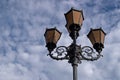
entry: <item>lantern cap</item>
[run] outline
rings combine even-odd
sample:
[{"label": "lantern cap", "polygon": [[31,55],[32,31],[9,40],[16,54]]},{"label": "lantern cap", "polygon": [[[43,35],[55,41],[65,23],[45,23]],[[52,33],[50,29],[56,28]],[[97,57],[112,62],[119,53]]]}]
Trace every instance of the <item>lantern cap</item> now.
[{"label": "lantern cap", "polygon": [[76,11],[81,13],[83,18],[84,21],[84,19],[83,10],[78,10],[73,8],[73,7],[66,13],[64,13],[65,16],[71,12],[72,11]]},{"label": "lantern cap", "polygon": [[101,30],[106,36],[106,34],[101,27],[97,29],[92,29],[91,27],[91,29],[87,36],[88,37],[92,31],[94,31]]},{"label": "lantern cap", "polygon": [[44,36],[46,35],[47,31],[55,30],[61,34],[62,34],[59,30],[58,31],[56,27],[53,28],[46,28],[46,30]]}]

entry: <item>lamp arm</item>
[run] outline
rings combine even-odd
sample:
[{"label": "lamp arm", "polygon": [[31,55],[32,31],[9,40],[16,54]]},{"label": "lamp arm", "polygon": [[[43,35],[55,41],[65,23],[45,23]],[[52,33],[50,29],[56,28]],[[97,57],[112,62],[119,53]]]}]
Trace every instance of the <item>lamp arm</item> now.
[{"label": "lamp arm", "polygon": [[69,58],[69,56],[67,54],[67,47],[63,46],[60,46],[56,48],[55,51],[49,51],[49,54],[48,54],[52,59],[59,60],[68,60]]},{"label": "lamp arm", "polygon": [[80,55],[81,55],[82,59],[81,60],[94,61],[99,59],[102,55],[100,53],[96,52],[94,52],[93,48],[92,48],[88,46],[84,46],[83,48],[82,46],[82,51]]},{"label": "lamp arm", "polygon": [[50,53],[48,54],[52,59],[59,60],[66,60],[64,59],[68,60],[69,58],[67,56],[59,58],[60,57],[54,56],[52,56],[54,55]]}]

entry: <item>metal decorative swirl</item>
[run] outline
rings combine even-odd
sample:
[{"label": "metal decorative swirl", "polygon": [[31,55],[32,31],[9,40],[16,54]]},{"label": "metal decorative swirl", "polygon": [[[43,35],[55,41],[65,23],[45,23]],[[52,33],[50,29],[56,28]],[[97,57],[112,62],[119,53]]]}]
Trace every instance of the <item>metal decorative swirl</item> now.
[{"label": "metal decorative swirl", "polygon": [[94,52],[94,51],[91,47],[87,46],[83,46],[85,47],[82,47],[82,50],[81,55],[83,59],[84,60],[93,61],[99,59],[101,55],[99,54],[101,53]]},{"label": "metal decorative swirl", "polygon": [[54,59],[59,60],[68,59],[67,52],[67,47],[63,46],[60,46],[56,48],[53,52],[49,53],[50,57]]}]

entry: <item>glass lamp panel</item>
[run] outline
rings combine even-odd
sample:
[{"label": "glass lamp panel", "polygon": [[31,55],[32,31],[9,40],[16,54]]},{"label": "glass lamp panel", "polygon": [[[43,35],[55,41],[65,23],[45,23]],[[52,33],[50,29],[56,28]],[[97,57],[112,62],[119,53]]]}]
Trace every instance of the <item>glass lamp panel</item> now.
[{"label": "glass lamp panel", "polygon": [[73,23],[75,24],[79,24],[80,18],[80,12],[76,11],[73,11]]},{"label": "glass lamp panel", "polygon": [[100,31],[101,37],[101,43],[104,44],[105,34],[103,31]]},{"label": "glass lamp panel", "polygon": [[92,44],[94,44],[95,43],[94,36],[92,32],[91,31],[88,35],[88,37]]},{"label": "glass lamp panel", "polygon": [[84,13],[81,13],[80,20],[80,24],[79,22],[80,26],[82,26],[84,18],[82,14]]},{"label": "glass lamp panel", "polygon": [[56,43],[57,43],[60,38],[61,34],[62,33],[57,30],[55,30],[54,38],[53,42]]},{"label": "glass lamp panel", "polygon": [[100,43],[101,42],[100,38],[101,38],[100,34],[100,30],[93,30],[92,32],[94,36],[95,42],[96,43]]},{"label": "glass lamp panel", "polygon": [[73,14],[72,10],[67,13],[65,15],[67,23],[67,27],[69,27],[73,22]]},{"label": "glass lamp panel", "polygon": [[46,42],[46,43],[53,42],[54,34],[54,30],[46,30],[45,36]]},{"label": "glass lamp panel", "polygon": [[81,26],[83,21],[82,12],[83,11],[78,11],[74,10],[73,13],[73,23]]}]

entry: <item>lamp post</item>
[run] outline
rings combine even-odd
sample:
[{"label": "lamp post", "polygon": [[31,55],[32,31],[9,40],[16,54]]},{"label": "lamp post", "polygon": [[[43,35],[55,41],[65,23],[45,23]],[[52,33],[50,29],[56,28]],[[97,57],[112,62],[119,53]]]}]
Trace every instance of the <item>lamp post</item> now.
[{"label": "lamp post", "polygon": [[[78,10],[71,8],[72,9],[65,14],[66,22],[67,22],[66,27],[69,33],[69,35],[73,41],[70,46],[66,47],[67,46],[62,46],[56,47],[56,45],[59,39],[60,39],[61,33],[60,31],[55,28],[46,29],[46,31],[44,35],[45,36],[46,44],[47,49],[48,47],[49,54],[48,54],[52,59],[59,60],[68,60],[68,62],[72,65],[73,69],[73,80],[78,80],[77,77],[77,67],[79,62],[80,64],[82,60],[93,61],[98,59],[102,56],[101,53],[101,52],[104,47],[104,41],[106,33],[100,28],[98,29],[91,29],[87,36],[91,42],[93,46],[93,48],[92,48],[89,46],[85,46],[81,47],[81,46],[76,44],[76,41],[79,36],[79,32],[82,26],[82,21],[83,23],[84,18],[82,10]],[[94,48],[95,50],[92,49]]]}]

